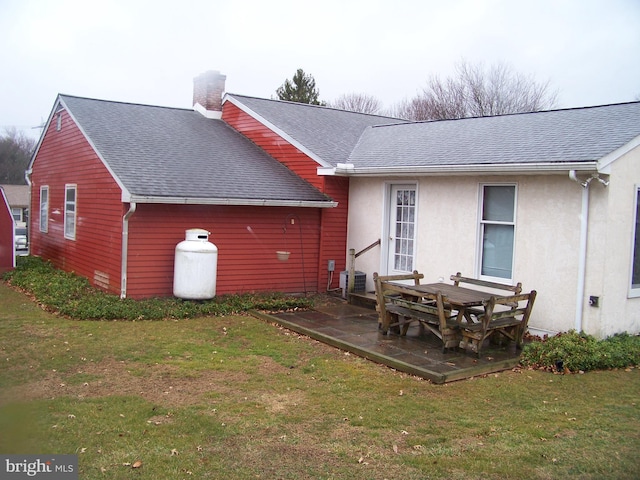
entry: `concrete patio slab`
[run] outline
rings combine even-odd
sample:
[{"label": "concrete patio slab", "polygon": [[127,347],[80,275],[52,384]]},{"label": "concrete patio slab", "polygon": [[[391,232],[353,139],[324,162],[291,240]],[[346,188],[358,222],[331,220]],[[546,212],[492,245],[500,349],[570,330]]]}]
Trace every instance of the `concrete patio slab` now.
[{"label": "concrete patio slab", "polygon": [[251,312],[256,316],[345,351],[352,353],[397,370],[419,376],[438,384],[464,379],[514,368],[519,364],[519,353],[513,343],[503,346],[488,345],[484,348],[481,357],[458,350],[451,349],[443,354],[441,341],[431,333],[422,331],[418,326],[411,326],[405,337],[393,334],[384,335],[378,331],[377,313],[372,309],[349,304],[345,301],[335,300],[327,304],[320,305],[311,310],[269,314],[258,312]]}]

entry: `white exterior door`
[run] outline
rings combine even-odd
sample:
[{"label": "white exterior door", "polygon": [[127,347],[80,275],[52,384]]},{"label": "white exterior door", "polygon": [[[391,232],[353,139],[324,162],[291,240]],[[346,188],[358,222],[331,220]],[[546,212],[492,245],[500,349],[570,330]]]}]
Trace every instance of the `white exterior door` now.
[{"label": "white exterior door", "polygon": [[416,202],[417,193],[415,185],[391,185],[389,199],[388,246],[388,256],[387,270],[390,275],[412,272],[415,268]]}]

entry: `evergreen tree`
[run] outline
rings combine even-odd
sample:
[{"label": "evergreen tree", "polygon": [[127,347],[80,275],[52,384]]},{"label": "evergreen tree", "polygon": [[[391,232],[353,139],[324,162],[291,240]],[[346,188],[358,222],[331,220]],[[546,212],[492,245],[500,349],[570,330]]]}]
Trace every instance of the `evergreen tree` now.
[{"label": "evergreen tree", "polygon": [[306,74],[302,69],[298,69],[292,80],[287,79],[276,91],[278,99],[300,103],[316,105],[324,105],[324,102],[318,101],[319,91],[316,87],[315,80],[312,75]]}]

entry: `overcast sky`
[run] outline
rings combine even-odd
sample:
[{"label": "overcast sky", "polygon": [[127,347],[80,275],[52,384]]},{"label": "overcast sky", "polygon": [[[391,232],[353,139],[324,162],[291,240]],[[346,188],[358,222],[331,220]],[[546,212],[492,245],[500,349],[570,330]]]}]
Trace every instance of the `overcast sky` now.
[{"label": "overcast sky", "polygon": [[0,0],[0,132],[11,126],[27,130],[47,119],[58,93],[127,102],[191,108],[193,78],[206,70],[218,70],[227,75],[227,92],[268,98],[275,97],[275,90],[300,67],[315,78],[321,100],[330,101],[345,93],[364,93],[377,97],[387,107],[414,96],[432,75],[449,76],[461,60],[488,65],[504,62],[539,82],[549,82],[558,92],[559,107],[577,107],[640,100],[640,0],[207,0]]}]

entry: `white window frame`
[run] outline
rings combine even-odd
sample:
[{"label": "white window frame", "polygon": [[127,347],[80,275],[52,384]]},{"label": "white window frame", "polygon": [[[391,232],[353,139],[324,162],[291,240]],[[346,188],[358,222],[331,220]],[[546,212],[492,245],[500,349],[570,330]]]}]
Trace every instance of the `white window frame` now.
[{"label": "white window frame", "polygon": [[[479,184],[478,221],[477,248],[477,264],[476,269],[478,278],[500,283],[509,284],[513,284],[515,261],[516,239],[517,211],[518,187],[517,183],[510,182],[508,183],[485,183]],[[511,264],[511,270],[509,278],[500,277],[482,274],[484,241],[484,225],[508,225],[513,227],[513,242]],[[511,222],[503,221],[492,221],[483,219],[485,187],[514,187],[513,218]]]},{"label": "white window frame", "polygon": [[640,247],[636,249],[636,246],[640,245],[640,184],[636,184],[634,188],[633,217],[631,247],[628,297],[633,298],[640,297],[640,282],[634,285],[633,283],[634,263],[636,261],[640,262]]},{"label": "white window frame", "polygon": [[[64,209],[64,238],[71,240],[76,240],[77,220],[77,184],[65,184]],[[67,201],[67,196],[70,191],[74,191],[74,197],[72,202]],[[71,224],[73,228],[69,228]]]},{"label": "white window frame", "polygon": [[39,228],[40,232],[44,233],[48,233],[49,204],[49,187],[45,185],[40,187],[39,210]]}]

